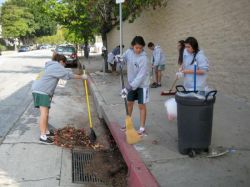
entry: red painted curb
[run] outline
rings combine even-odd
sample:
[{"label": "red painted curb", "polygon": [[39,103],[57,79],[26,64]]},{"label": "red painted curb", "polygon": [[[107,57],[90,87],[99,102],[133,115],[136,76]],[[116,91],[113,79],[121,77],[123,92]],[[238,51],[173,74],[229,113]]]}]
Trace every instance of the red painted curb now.
[{"label": "red painted curb", "polygon": [[124,159],[128,167],[128,186],[131,187],[158,187],[159,185],[156,180],[155,178],[147,168],[144,163],[141,159],[138,153],[132,145],[127,144],[126,140],[125,133],[120,130],[120,126],[118,123],[114,122],[109,122],[108,126],[110,130],[112,135],[115,140]]},{"label": "red painted curb", "polygon": [[[106,112],[103,106],[99,106],[101,107],[101,112],[116,143],[127,165],[128,169],[128,187],[159,187],[159,185],[155,178],[150,171],[149,171],[144,163],[141,158],[139,154],[132,145],[127,144],[126,140],[125,133],[120,130],[120,126],[121,126],[118,122],[110,121]],[[88,82],[91,88],[92,93],[94,96],[93,90],[97,90],[92,88],[96,86],[95,85],[94,82],[91,76],[88,80]]]}]

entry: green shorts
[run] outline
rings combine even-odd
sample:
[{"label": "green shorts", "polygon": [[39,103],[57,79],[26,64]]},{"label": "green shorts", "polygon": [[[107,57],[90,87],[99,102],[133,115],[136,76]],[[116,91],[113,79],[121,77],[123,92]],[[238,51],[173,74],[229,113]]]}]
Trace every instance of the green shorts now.
[{"label": "green shorts", "polygon": [[165,69],[165,65],[158,65],[157,67],[156,65],[156,70],[160,71],[164,71]]},{"label": "green shorts", "polygon": [[136,100],[138,100],[138,104],[145,104],[149,102],[149,88],[138,88],[135,90],[133,90],[128,93],[127,98],[128,101],[133,102]]},{"label": "green shorts", "polygon": [[39,108],[41,106],[50,108],[51,101],[51,97],[49,95],[37,93],[32,93],[34,102],[34,106],[37,108]]}]

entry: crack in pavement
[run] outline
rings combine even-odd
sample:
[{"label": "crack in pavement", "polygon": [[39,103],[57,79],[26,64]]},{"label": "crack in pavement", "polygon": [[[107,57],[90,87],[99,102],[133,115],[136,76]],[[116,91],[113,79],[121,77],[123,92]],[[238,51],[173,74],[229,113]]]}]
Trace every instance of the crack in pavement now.
[{"label": "crack in pavement", "polygon": [[47,144],[36,142],[15,142],[11,143],[11,142],[8,143],[9,142],[0,144],[0,146],[3,145],[11,145],[26,144],[26,145],[33,144],[45,146],[54,146],[54,144]]},{"label": "crack in pavement", "polygon": [[26,182],[35,182],[47,180],[54,179],[58,180],[58,176],[56,176],[52,177],[43,178],[35,179],[25,179],[24,181],[24,179],[21,181],[14,182],[14,184],[16,184]]},{"label": "crack in pavement", "polygon": [[60,169],[60,173],[58,179],[59,177],[58,181],[59,179],[59,187],[61,185],[61,181],[62,167],[62,162],[63,158],[62,160],[63,154],[63,148],[61,151],[61,159],[60,157],[61,161],[60,165],[61,163]]}]

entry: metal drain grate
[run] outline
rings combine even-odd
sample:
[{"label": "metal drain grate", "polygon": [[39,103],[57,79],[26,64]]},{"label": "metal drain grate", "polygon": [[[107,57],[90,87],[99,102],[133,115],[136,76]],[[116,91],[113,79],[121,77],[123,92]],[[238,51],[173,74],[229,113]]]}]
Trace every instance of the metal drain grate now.
[{"label": "metal drain grate", "polygon": [[93,159],[94,153],[92,152],[80,150],[72,150],[72,182],[75,183],[81,183],[79,184],[86,183],[91,183],[104,184],[104,182],[96,177],[95,175],[89,174],[84,172],[84,167],[87,165],[89,165],[91,160]]}]

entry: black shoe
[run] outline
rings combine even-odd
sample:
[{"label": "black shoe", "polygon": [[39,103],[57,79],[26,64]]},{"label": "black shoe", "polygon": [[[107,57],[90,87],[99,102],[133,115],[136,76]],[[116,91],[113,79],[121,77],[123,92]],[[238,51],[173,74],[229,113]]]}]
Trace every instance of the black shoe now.
[{"label": "black shoe", "polygon": [[154,88],[161,87],[161,84],[156,83],[156,84],[153,85],[152,83],[151,88]]},{"label": "black shoe", "polygon": [[157,88],[157,85],[159,85],[155,82],[151,84],[151,88]]},{"label": "black shoe", "polygon": [[47,133],[46,136],[51,137],[55,136],[54,132],[50,130],[48,135]]},{"label": "black shoe", "polygon": [[39,139],[40,143],[47,144],[53,144],[55,142],[50,138],[49,137],[45,140],[44,141],[41,137],[40,140]]}]

